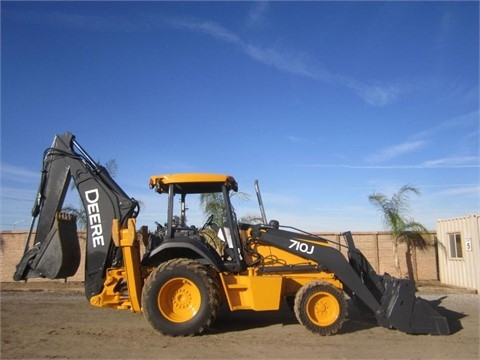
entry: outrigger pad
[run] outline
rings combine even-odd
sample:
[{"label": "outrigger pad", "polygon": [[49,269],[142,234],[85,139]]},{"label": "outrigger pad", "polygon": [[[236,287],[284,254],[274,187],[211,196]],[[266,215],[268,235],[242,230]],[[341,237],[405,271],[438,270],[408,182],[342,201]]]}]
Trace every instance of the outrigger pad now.
[{"label": "outrigger pad", "polygon": [[53,279],[60,279],[72,276],[77,272],[80,262],[81,255],[76,225],[76,217],[63,213],[59,213],[56,218],[53,226],[44,241],[37,244],[24,254],[24,256],[17,267],[17,271],[14,276],[15,281],[39,277]]},{"label": "outrigger pad", "polygon": [[424,299],[415,297],[415,282],[407,279],[397,279],[384,274],[384,280],[385,290],[382,298],[380,308],[377,312],[377,319],[380,325],[390,328],[394,328],[403,332],[412,334],[449,335],[450,331],[447,319],[432,308],[429,302]]}]

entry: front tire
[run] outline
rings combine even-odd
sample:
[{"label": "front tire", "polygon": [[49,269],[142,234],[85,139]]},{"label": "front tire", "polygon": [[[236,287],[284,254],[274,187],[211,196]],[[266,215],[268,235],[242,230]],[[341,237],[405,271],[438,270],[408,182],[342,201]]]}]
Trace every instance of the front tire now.
[{"label": "front tire", "polygon": [[303,286],[296,294],[294,308],[295,314],[299,322],[312,332],[324,336],[335,334],[341,327],[347,315],[347,303],[342,292],[328,282],[320,281],[313,281]]},{"label": "front tire", "polygon": [[216,318],[220,304],[220,296],[217,282],[207,268],[196,261],[182,258],[170,260],[162,264],[149,275],[142,290],[142,308],[144,315],[153,328],[165,335],[174,336],[190,336],[199,335],[209,328]]}]

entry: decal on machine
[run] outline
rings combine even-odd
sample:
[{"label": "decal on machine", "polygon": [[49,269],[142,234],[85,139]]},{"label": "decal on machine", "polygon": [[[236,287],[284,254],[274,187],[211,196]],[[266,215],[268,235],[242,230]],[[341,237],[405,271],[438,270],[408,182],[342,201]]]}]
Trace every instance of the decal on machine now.
[{"label": "decal on machine", "polygon": [[308,254],[312,254],[314,250],[314,245],[310,245],[306,243],[298,241],[299,240],[290,239],[290,242],[289,249],[293,249],[300,252]]},{"label": "decal on machine", "polygon": [[87,203],[88,222],[91,232],[92,244],[95,249],[98,246],[105,246],[103,232],[99,207],[98,205],[99,195],[98,189],[93,189],[85,192],[85,196]]}]

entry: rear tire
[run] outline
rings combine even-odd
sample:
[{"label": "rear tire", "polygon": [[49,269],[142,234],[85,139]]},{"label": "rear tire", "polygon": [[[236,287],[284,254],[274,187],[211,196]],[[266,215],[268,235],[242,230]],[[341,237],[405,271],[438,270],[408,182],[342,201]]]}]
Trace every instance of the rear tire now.
[{"label": "rear tire", "polygon": [[294,308],[295,314],[299,322],[312,332],[324,336],[335,334],[341,327],[347,315],[347,303],[342,292],[328,282],[320,281],[313,281],[303,286],[296,294]]},{"label": "rear tire", "polygon": [[209,328],[216,318],[220,304],[220,297],[218,284],[206,267],[193,260],[184,258],[170,260],[162,264],[149,275],[142,290],[142,310],[146,318],[153,328],[165,335],[174,336],[190,336],[199,335]]}]

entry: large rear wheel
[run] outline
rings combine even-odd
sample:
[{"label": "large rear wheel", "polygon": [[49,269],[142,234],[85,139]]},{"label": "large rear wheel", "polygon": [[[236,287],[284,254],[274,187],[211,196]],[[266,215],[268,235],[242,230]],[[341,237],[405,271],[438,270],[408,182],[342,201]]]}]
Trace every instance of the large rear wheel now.
[{"label": "large rear wheel", "polygon": [[312,332],[325,336],[336,333],[341,327],[347,315],[347,304],[342,292],[328,282],[320,281],[313,281],[303,286],[296,294],[294,308],[295,314],[299,322]]},{"label": "large rear wheel", "polygon": [[220,304],[220,298],[218,285],[212,274],[206,267],[191,259],[173,259],[162,264],[149,275],[142,290],[142,310],[149,323],[158,331],[166,335],[175,336],[191,336],[203,333],[214,321],[217,315]]}]

